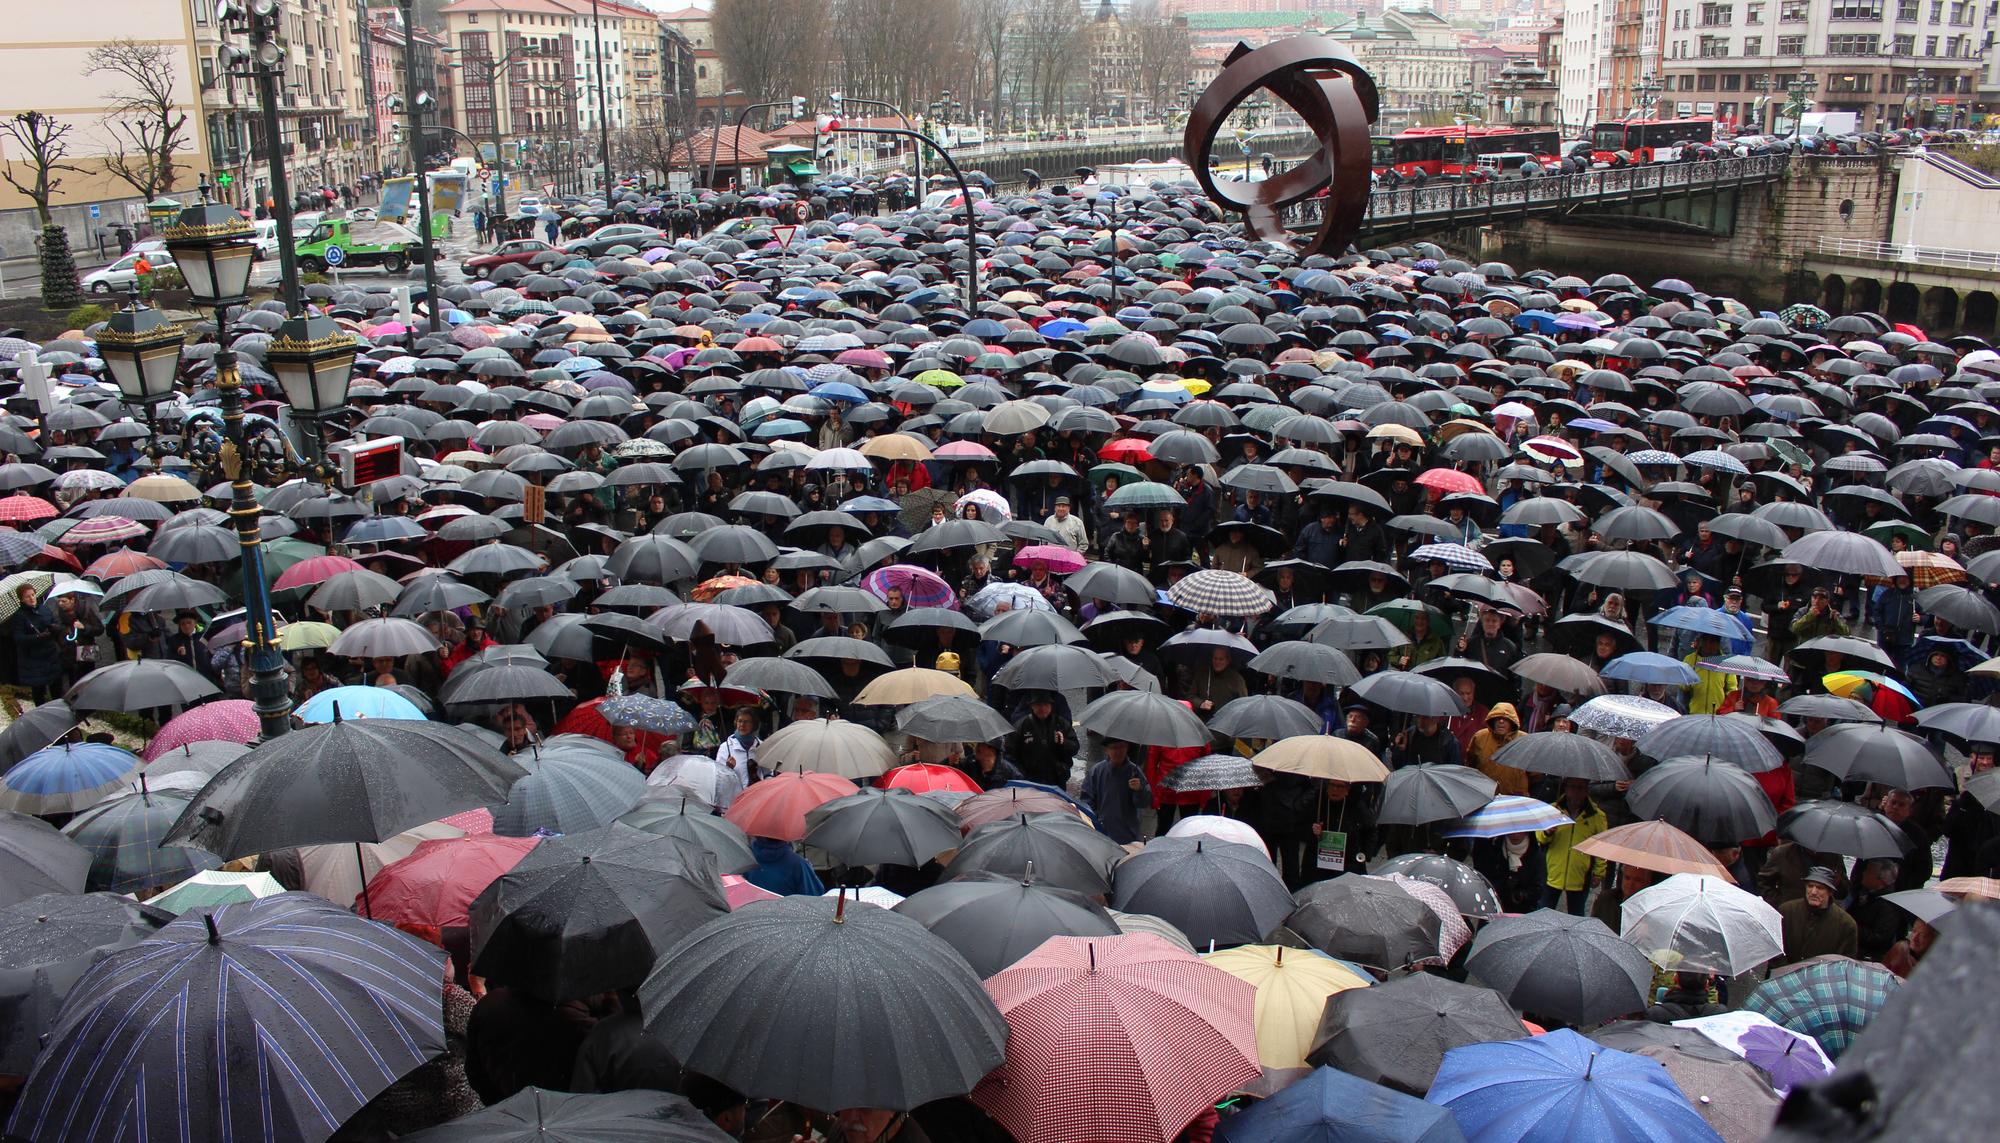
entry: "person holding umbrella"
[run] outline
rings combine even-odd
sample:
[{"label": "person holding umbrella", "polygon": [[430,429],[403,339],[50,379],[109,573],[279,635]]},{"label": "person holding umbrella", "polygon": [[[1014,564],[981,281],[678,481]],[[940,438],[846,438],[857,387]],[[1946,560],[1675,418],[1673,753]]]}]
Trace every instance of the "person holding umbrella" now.
[{"label": "person holding umbrella", "polygon": [[1079,745],[1077,733],[1069,718],[1056,714],[1054,696],[1045,691],[1036,691],[1028,697],[1028,713],[1016,723],[1006,749],[1014,763],[1030,780],[1062,788],[1068,785]]},{"label": "person holding umbrella", "polygon": [[1142,841],[1140,811],[1151,806],[1151,790],[1143,769],[1132,756],[1132,744],[1121,740],[1107,738],[1103,743],[1103,757],[1089,770],[1082,785],[1081,798],[1091,808],[1099,831],[1122,846]]},{"label": "person holding umbrella", "polygon": [[1465,750],[1466,761],[1496,782],[1498,795],[1528,796],[1530,784],[1527,774],[1520,769],[1494,761],[1494,755],[1520,735],[1520,718],[1512,703],[1501,702],[1492,706],[1487,713],[1485,728],[1474,734]]},{"label": "person holding umbrella", "polygon": [[1536,839],[1545,849],[1546,886],[1541,904],[1543,908],[1563,909],[1575,916],[1584,916],[1587,895],[1605,875],[1606,861],[1576,851],[1576,844],[1608,829],[1606,815],[1590,800],[1589,781],[1583,778],[1564,778],[1558,808],[1573,820],[1569,824],[1538,832]]}]

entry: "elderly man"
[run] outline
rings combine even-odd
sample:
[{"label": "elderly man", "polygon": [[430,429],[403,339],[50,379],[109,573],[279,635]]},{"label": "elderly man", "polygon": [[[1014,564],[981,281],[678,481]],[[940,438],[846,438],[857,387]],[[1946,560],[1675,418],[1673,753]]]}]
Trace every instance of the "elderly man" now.
[{"label": "elderly man", "polygon": [[1781,963],[1790,964],[1826,954],[1855,958],[1858,954],[1858,930],[1854,919],[1833,900],[1835,889],[1833,872],[1823,867],[1816,867],[1806,875],[1803,898],[1785,902],[1779,907],[1784,945]]},{"label": "elderly man", "polygon": [[1056,498],[1052,512],[1043,524],[1055,533],[1065,547],[1082,553],[1087,546],[1087,533],[1082,518],[1073,514],[1071,497],[1064,495]]}]

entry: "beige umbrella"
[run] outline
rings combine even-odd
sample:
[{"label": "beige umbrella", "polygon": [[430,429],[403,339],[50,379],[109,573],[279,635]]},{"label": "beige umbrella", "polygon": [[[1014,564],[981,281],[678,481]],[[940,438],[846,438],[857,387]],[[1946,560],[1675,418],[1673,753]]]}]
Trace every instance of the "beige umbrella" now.
[{"label": "beige umbrella", "polygon": [[757,762],[763,770],[801,770],[832,774],[854,780],[868,779],[881,775],[895,763],[894,755],[878,733],[857,723],[836,719],[811,719],[793,722],[765,739],[758,751]]},{"label": "beige umbrella", "polygon": [[947,695],[975,695],[974,689],[956,676],[930,668],[912,667],[886,673],[871,681],[853,700],[858,705],[885,705],[902,706],[929,698]]},{"label": "beige umbrella", "polygon": [[1293,773],[1315,778],[1353,782],[1380,782],[1386,779],[1389,772],[1376,755],[1356,742],[1326,735],[1300,735],[1278,741],[1252,757],[1252,766],[1283,773]]},{"label": "beige umbrella", "polygon": [[867,456],[877,459],[918,462],[930,459],[932,455],[930,448],[910,434],[895,433],[872,438],[860,445],[857,450]]},{"label": "beige umbrella", "polygon": [[301,847],[299,851],[302,870],[302,888],[344,906],[355,905],[363,887],[363,877],[372,880],[382,867],[408,857],[420,843],[428,840],[453,839],[465,836],[464,831],[440,821],[421,825],[378,843],[335,843]]},{"label": "beige umbrella", "polygon": [[135,498],[164,503],[192,502],[200,500],[202,495],[200,490],[183,478],[167,474],[157,474],[140,478],[127,487],[125,494]]},{"label": "beige umbrella", "polygon": [[1682,873],[1708,874],[1723,877],[1731,876],[1715,859],[1707,847],[1685,832],[1663,821],[1651,820],[1632,823],[1604,831],[1576,844],[1577,852],[1609,861],[1670,875]]}]

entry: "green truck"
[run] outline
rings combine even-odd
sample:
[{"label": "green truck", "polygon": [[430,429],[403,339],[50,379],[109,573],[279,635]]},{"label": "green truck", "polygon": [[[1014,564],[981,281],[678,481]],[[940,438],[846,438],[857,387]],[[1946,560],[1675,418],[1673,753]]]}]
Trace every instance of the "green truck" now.
[{"label": "green truck", "polygon": [[299,268],[307,272],[320,272],[366,266],[379,266],[391,273],[398,273],[421,258],[419,236],[402,225],[382,222],[357,222],[342,218],[324,218],[315,225],[309,236],[296,247]]}]

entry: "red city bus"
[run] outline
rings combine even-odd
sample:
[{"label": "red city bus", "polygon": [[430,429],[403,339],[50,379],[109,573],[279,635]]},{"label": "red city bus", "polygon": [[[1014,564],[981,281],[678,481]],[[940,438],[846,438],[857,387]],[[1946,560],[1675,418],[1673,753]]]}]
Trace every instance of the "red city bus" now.
[{"label": "red city bus", "polygon": [[1634,119],[1600,122],[1591,130],[1592,162],[1610,163],[1617,151],[1626,151],[1634,162],[1671,161],[1677,154],[1677,148],[1684,143],[1710,143],[1714,141],[1715,123],[1711,116],[1672,119]]},{"label": "red city bus", "polygon": [[1553,164],[1559,161],[1560,139],[1555,129],[1469,126],[1412,128],[1393,137],[1394,153],[1393,169],[1400,175],[1410,178],[1420,171],[1430,177],[1462,177],[1476,168],[1480,155],[1520,151],[1533,155],[1538,163]]}]

